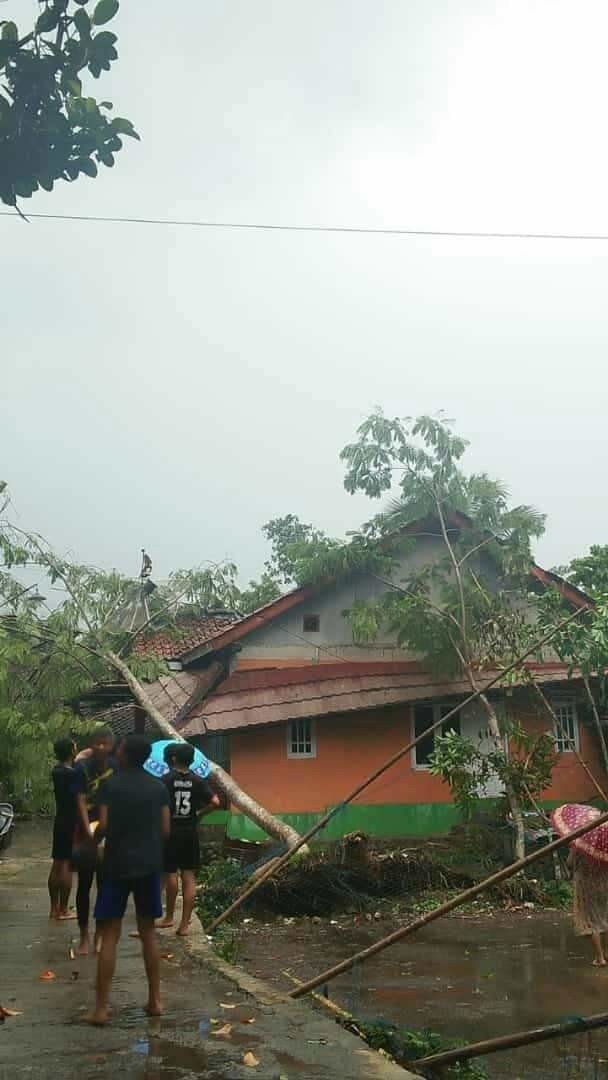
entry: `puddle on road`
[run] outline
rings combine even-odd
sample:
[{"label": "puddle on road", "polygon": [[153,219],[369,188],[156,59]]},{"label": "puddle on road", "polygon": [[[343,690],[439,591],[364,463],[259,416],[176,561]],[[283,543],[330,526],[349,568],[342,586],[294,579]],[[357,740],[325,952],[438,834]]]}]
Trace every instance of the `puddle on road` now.
[{"label": "puddle on road", "polygon": [[274,1056],[280,1068],[288,1070],[291,1072],[302,1072],[308,1070],[309,1066],[292,1056],[290,1053],[275,1051]]},{"label": "puddle on road", "polygon": [[[412,1028],[429,1028],[447,1037],[473,1042],[577,1016],[604,1011],[608,1000],[608,971],[592,967],[589,943],[574,937],[568,914],[541,911],[531,916],[516,914],[445,919],[331,982],[328,993],[355,1015],[368,1019],[382,1018]],[[366,946],[395,927],[387,922],[375,927],[356,927],[343,918],[339,927],[315,926],[303,921],[292,925],[246,926],[241,940],[246,969],[284,989],[288,987],[279,970],[290,968],[298,978],[307,978]],[[489,1056],[487,1063],[490,1076],[499,1080],[608,1080],[608,1029]],[[280,954],[280,966],[268,953]]]},{"label": "puddle on road", "polygon": [[163,1039],[150,1039],[150,1054],[156,1059],[160,1059],[163,1066],[182,1069],[196,1073],[202,1073],[207,1067],[207,1056],[203,1048],[197,1048]]}]

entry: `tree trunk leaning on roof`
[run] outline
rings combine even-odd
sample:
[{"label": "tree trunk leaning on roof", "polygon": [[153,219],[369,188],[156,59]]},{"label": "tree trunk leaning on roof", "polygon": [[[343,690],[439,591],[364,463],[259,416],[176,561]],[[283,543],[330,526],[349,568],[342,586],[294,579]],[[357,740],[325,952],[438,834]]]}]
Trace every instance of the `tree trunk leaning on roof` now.
[{"label": "tree trunk leaning on roof", "polygon": [[[299,834],[287,824],[270,813],[239,787],[232,777],[227,774],[220,766],[210,760],[211,771],[210,777],[213,784],[233,804],[270,836],[284,843],[290,847],[299,841]],[[124,661],[112,651],[107,651],[106,655],[109,662],[123,677],[134,697],[154,722],[165,737],[173,741],[186,741],[153,703],[145,689]],[[305,854],[308,848],[302,848],[301,852]]]}]

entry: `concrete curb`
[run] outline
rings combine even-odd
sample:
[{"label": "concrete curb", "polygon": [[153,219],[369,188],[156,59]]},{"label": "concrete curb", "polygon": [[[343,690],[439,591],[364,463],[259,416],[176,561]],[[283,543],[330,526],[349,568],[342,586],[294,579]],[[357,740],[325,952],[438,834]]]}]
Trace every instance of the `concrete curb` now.
[{"label": "concrete curb", "polygon": [[317,1026],[321,1023],[327,1026],[328,1037],[338,1038],[346,1051],[360,1060],[369,1080],[422,1080],[418,1076],[384,1058],[382,1054],[365,1047],[364,1043],[318,1009],[308,1000],[297,1000],[274,988],[262,980],[248,973],[240,967],[226,962],[214,951],[205,934],[201,923],[195,913],[188,937],[183,939],[187,955],[199,966],[209,968],[228,980],[243,993],[249,995],[260,1005],[295,1014],[299,1012],[304,1023],[307,1013]]}]

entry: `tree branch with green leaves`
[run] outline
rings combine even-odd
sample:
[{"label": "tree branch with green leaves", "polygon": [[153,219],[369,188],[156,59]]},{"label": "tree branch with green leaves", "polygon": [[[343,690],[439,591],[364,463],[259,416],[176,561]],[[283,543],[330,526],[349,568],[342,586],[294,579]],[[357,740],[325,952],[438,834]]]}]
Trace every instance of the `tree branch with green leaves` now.
[{"label": "tree branch with green leaves", "polygon": [[[528,601],[528,573],[532,563],[531,540],[544,532],[544,516],[529,506],[511,506],[505,485],[483,473],[467,474],[460,465],[468,444],[444,417],[388,418],[378,409],[359,426],[356,440],[345,447],[340,456],[346,465],[345,488],[351,493],[362,491],[375,500],[393,493],[387,508],[373,519],[368,533],[384,541],[406,531],[414,523],[423,523],[418,543],[428,542],[430,532],[436,542],[422,568],[409,573],[402,589],[392,588],[374,605],[356,604],[351,613],[355,641],[378,633],[383,622],[396,636],[398,643],[424,658],[434,672],[448,676],[465,675],[473,691],[479,690],[479,673],[486,667],[506,666],[529,638],[529,627],[521,606]],[[500,771],[516,829],[516,853],[522,858],[524,851],[522,784],[515,782],[508,767],[503,738],[494,706],[485,694],[480,696],[494,745],[492,755],[502,762]]]},{"label": "tree branch with green leaves", "polygon": [[108,100],[100,101],[84,92],[83,79],[88,75],[96,79],[111,68],[118,56],[116,35],[105,27],[119,11],[119,0],[98,0],[89,4],[87,0],[41,0],[39,14],[32,29],[25,32],[11,18],[0,21],[0,201],[15,208],[19,198],[28,198],[41,188],[51,192],[57,180],[75,181],[79,176],[97,177],[98,165],[112,167],[125,137],[139,139],[132,122],[124,117],[110,115],[114,106]]}]

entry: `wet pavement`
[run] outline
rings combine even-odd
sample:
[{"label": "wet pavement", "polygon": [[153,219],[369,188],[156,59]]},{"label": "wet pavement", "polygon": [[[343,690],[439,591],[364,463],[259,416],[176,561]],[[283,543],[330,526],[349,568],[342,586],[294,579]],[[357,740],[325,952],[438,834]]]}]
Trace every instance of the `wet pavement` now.
[{"label": "wet pavement", "polygon": [[[82,1024],[82,1013],[92,1003],[95,959],[70,959],[70,949],[77,934],[75,921],[49,925],[46,881],[49,865],[50,829],[46,826],[19,826],[13,845],[0,861],[0,1003],[23,1013],[0,1024],[0,1080],[89,1080],[119,1075],[126,1080],[186,1080],[195,1076],[208,1080],[239,1080],[257,1075],[265,1080],[331,1080],[338,1075],[345,1080],[391,1080],[408,1075],[362,1047],[361,1042],[303,1003],[286,1003],[271,993],[248,993],[196,954],[196,944],[191,942],[192,956],[170,931],[162,935],[162,976],[165,1016],[149,1020],[142,1010],[147,987],[138,942],[127,936],[133,921],[128,918],[120,945],[112,999],[113,1021],[104,1031]],[[38,976],[51,970],[55,977],[45,982]],[[250,1066],[243,1059],[250,1054],[254,1057]]]},{"label": "wet pavement", "polygon": [[[589,943],[574,936],[569,915],[562,912],[522,912],[446,918],[332,982],[327,990],[338,1003],[363,1019],[384,1019],[417,1029],[427,1028],[446,1036],[472,1042],[586,1014],[608,1011],[608,970],[592,967]],[[280,921],[269,928],[252,921],[241,928],[238,963],[277,986],[287,987],[290,983],[277,972],[277,964],[303,979],[326,968],[390,932],[397,924],[387,919],[354,927],[352,916],[314,925],[310,920]],[[591,1080],[608,1077],[608,1028],[594,1032],[493,1055],[485,1060],[491,1077],[533,1080]]]}]

